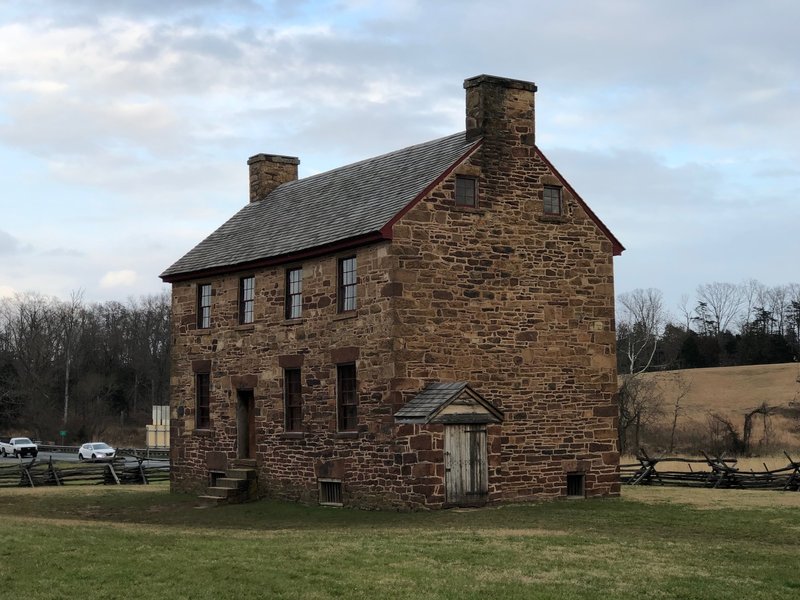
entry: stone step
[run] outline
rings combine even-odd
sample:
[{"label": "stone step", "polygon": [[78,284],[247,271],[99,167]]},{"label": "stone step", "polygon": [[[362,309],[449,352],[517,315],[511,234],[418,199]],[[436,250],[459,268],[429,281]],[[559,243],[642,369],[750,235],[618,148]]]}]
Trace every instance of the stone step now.
[{"label": "stone step", "polygon": [[256,479],[257,473],[255,469],[245,468],[233,468],[227,470],[226,475],[227,478],[232,479],[249,480]]},{"label": "stone step", "polygon": [[202,506],[217,506],[225,503],[227,499],[222,497],[216,496],[205,495],[201,495],[197,498],[202,504]]},{"label": "stone step", "polygon": [[248,480],[246,479],[232,478],[225,477],[216,479],[216,487],[229,488],[241,491],[242,490],[246,490],[248,486]]},{"label": "stone step", "polygon": [[235,495],[238,490],[234,488],[214,486],[212,487],[208,487],[206,493],[207,495],[227,499]]}]

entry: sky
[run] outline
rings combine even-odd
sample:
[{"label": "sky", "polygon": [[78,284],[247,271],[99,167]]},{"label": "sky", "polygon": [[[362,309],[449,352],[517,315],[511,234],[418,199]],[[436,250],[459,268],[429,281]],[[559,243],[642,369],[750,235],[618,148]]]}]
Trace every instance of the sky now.
[{"label": "sky", "polygon": [[549,0],[192,0],[6,0],[0,4],[0,297],[29,290],[66,299],[79,289],[89,301],[123,300],[168,289],[157,275],[248,202],[247,158],[260,152],[299,156],[301,177],[464,130],[464,79],[482,73],[536,82],[536,143],[627,249],[615,262],[617,294],[640,288],[660,288],[670,311],[701,284],[756,279],[769,286],[799,282],[800,230],[800,3],[793,0],[575,0],[556,2]]}]

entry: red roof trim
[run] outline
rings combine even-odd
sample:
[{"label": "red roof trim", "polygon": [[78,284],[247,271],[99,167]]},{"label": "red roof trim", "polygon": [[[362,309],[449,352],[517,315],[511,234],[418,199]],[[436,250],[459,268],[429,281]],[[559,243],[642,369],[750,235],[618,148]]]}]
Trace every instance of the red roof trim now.
[{"label": "red roof trim", "polygon": [[425,188],[411,201],[402,209],[388,222],[382,227],[380,231],[384,239],[392,239],[392,226],[425,197],[447,177],[451,174],[453,170],[479,148],[482,144],[482,140],[479,140],[471,147],[449,167],[431,183]]},{"label": "red roof trim", "polygon": [[351,249],[387,239],[379,232],[373,232],[359,236],[300,251],[277,256],[234,264],[226,265],[171,275],[161,276],[162,280],[167,283],[171,283],[203,278],[266,267],[295,262],[324,255]]},{"label": "red roof trim", "polygon": [[595,223],[612,243],[613,251],[613,255],[617,256],[621,255],[625,248],[608,228],[600,219],[589,207],[586,203],[558,171],[537,146],[535,149],[537,156],[541,159],[568,190],[587,214]]}]

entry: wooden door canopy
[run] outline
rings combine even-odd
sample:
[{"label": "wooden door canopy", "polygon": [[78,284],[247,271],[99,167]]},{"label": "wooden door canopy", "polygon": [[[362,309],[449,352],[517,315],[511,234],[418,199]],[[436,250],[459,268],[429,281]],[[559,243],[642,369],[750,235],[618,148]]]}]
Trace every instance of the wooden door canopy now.
[{"label": "wooden door canopy", "polygon": [[492,423],[501,423],[504,418],[503,413],[495,406],[480,395],[466,382],[436,382],[427,386],[394,415],[396,423],[443,423],[447,424]]}]

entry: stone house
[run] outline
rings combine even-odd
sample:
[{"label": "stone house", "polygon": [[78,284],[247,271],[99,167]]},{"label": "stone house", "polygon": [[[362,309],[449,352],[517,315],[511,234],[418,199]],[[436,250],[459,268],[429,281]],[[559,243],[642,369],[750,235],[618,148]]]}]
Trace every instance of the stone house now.
[{"label": "stone house", "polygon": [[174,490],[201,491],[239,460],[256,470],[258,494],[307,502],[373,507],[442,507],[578,496],[617,495],[620,487],[618,470],[613,260],[624,248],[535,145],[533,83],[483,75],[466,80],[466,131],[298,180],[296,157],[260,154],[250,158],[250,203],[161,275],[173,288],[173,342],[171,392],[172,485]]}]

